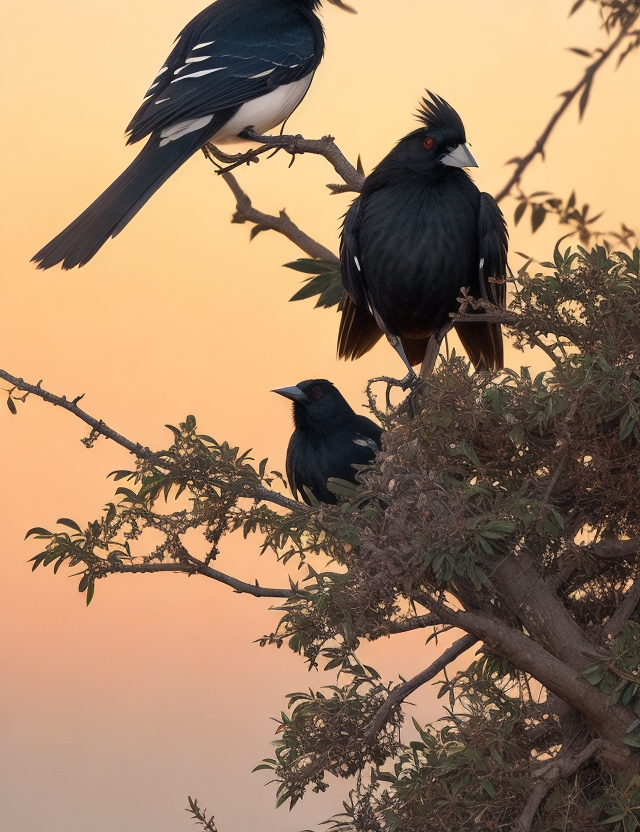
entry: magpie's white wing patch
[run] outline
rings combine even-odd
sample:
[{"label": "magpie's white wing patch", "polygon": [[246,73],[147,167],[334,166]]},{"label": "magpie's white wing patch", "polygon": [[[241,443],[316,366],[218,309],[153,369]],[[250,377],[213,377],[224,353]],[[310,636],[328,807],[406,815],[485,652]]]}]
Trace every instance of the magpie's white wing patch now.
[{"label": "magpie's white wing patch", "polygon": [[368,437],[364,436],[360,434],[356,434],[356,438],[352,439],[353,443],[359,446],[368,448],[377,454],[379,450],[378,446],[375,441]]}]

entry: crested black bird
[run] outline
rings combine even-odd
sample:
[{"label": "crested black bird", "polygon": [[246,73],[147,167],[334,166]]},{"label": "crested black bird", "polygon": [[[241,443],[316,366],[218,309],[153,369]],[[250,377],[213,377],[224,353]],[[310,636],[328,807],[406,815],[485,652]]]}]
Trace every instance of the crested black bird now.
[{"label": "crested black bird", "polygon": [[[110,236],[116,236],[163,183],[205,143],[224,144],[239,140],[237,135],[250,128],[261,135],[286,120],[304,98],[324,52],[324,30],[315,12],[322,0],[218,0],[198,14],[181,32],[173,49],[157,75],[127,129],[129,145],[150,136],[136,159],[92,205],[32,258],[44,270],[60,262],[65,270],[88,263]],[[341,0],[327,0],[349,11],[354,11]]]},{"label": "crested black bird", "polygon": [[352,466],[356,464],[364,465],[372,461],[380,449],[382,429],[367,417],[356,414],[342,395],[330,381],[323,379],[313,379],[300,382],[297,386],[280,388],[273,391],[293,401],[293,415],[295,430],[288,445],[286,468],[289,485],[294,496],[300,495],[307,504],[311,503],[306,487],[319,501],[334,504],[338,502],[338,496],[327,488],[328,478],[337,478],[355,483],[356,470]]},{"label": "crested black bird", "polygon": [[[338,353],[341,358],[357,359],[370,350],[384,333],[408,365],[423,363],[422,375],[429,376],[442,339],[451,326],[450,313],[458,311],[461,288],[468,287],[471,296],[505,306],[508,235],[504,218],[494,199],[488,193],[481,193],[463,168],[477,165],[467,146],[464,126],[457,112],[441,97],[428,93],[417,116],[423,125],[403,138],[366,179],[360,196],[354,201],[345,217],[341,240],[341,275],[345,291],[338,341]],[[499,323],[459,323],[454,326],[475,368],[490,370],[503,368],[502,332]]]}]

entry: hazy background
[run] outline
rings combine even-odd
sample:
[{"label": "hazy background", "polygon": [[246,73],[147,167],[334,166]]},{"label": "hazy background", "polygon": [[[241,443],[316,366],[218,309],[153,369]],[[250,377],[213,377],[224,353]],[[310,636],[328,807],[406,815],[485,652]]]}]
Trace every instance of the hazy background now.
[{"label": "hazy background", "polygon": [[[28,259],[93,200],[138,152],[124,146],[122,133],[180,29],[204,6],[203,0],[111,0],[107,4],[74,0],[3,0],[1,172],[2,194],[1,367],[68,398],[83,393],[87,410],[130,438],[156,448],[171,441],[164,426],[194,412],[202,431],[268,457],[281,471],[291,426],[288,404],[268,390],[312,377],[330,377],[357,408],[368,377],[403,372],[392,351],[384,343],[356,364],[335,362],[337,315],[287,300],[300,286],[300,275],[280,267],[300,254],[294,246],[270,231],[248,245],[249,225],[230,225],[232,196],[200,154],[184,165],[123,232],[80,272],[35,271]],[[100,584],[88,611],[73,579],[41,569],[32,575],[27,560],[39,551],[38,541],[23,542],[26,529],[69,516],[81,523],[97,517],[116,486],[105,475],[132,463],[128,453],[103,439],[89,452],[79,442],[89,431],[70,415],[32,398],[13,417],[0,401],[0,616],[2,753],[0,819],[3,832],[113,832],[177,832],[191,827],[183,808],[189,793],[215,813],[220,832],[291,832],[316,825],[340,808],[343,784],[288,811],[273,809],[275,789],[250,769],[271,752],[274,722],[289,692],[324,683],[287,649],[261,648],[251,642],[276,625],[268,601],[243,597],[204,579],[172,575],[113,577]],[[330,132],[353,162],[360,151],[367,171],[388,152],[393,142],[415,126],[412,115],[425,86],[446,97],[460,112],[481,168],[472,175],[482,189],[495,193],[507,179],[506,159],[527,151],[558,103],[557,93],[574,85],[585,63],[566,48],[604,45],[592,3],[568,20],[569,0],[394,0],[355,0],[358,17],[326,6],[327,54],[307,98],[289,122],[289,129],[313,138]],[[608,64],[598,79],[582,125],[573,109],[549,142],[546,164],[537,160],[525,177],[526,190],[553,190],[565,198],[575,185],[580,200],[607,211],[600,227],[640,226],[638,145],[640,62],[634,54],[617,72]],[[340,217],[351,197],[330,197],[324,185],[337,177],[319,157],[299,157],[290,171],[284,154],[237,173],[258,208],[274,213],[285,206],[295,221],[335,251]],[[391,680],[423,670],[435,654],[415,632],[367,647],[365,655]],[[228,540],[218,566],[242,578],[285,586],[285,577],[269,555],[258,560],[255,543]],[[547,260],[561,230],[551,219],[533,239],[524,225],[512,231],[512,248]],[[415,715],[424,721],[439,712],[433,687],[413,696]],[[523,357],[509,350],[506,363],[518,367]],[[502,205],[511,223],[514,202]]]}]

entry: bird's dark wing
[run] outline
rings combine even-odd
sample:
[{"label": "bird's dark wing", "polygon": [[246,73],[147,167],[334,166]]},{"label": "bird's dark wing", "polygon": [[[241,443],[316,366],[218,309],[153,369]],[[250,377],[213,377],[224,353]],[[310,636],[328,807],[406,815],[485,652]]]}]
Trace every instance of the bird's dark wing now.
[{"label": "bird's dark wing", "polygon": [[297,467],[299,461],[302,455],[300,447],[301,443],[299,435],[297,431],[293,433],[288,446],[286,460],[286,473],[289,487],[295,499],[299,494],[307,503],[308,501],[302,489],[302,485]]},{"label": "bird's dark wing", "polygon": [[358,237],[358,231],[362,213],[362,196],[356,198],[345,215],[340,243],[340,265],[342,282],[345,290],[357,307],[368,310],[370,306],[366,285],[366,281],[363,272]]},{"label": "bird's dark wing", "polygon": [[364,416],[356,415],[356,428],[359,435],[370,441],[368,447],[376,453],[381,449],[381,444],[382,428],[370,419]]},{"label": "bird's dark wing", "polygon": [[127,127],[130,144],[153,132],[182,121],[206,117],[221,110],[236,108],[279,87],[299,80],[313,72],[322,58],[323,42],[321,25],[315,16],[306,17],[291,9],[285,17],[274,17],[263,7],[264,26],[254,19],[249,31],[246,18],[253,9],[249,9],[242,17],[225,14],[219,0],[193,19],[181,33],[173,50],[148,91],[147,97]]},{"label": "bird's dark wing", "polygon": [[[481,193],[481,199],[478,226],[479,252],[482,264],[481,271],[481,279],[484,283],[480,289],[492,303],[504,307],[506,303],[506,285],[505,280],[507,273],[508,232],[504,216],[492,196],[487,193]],[[493,278],[500,282],[494,282],[489,279]]]}]

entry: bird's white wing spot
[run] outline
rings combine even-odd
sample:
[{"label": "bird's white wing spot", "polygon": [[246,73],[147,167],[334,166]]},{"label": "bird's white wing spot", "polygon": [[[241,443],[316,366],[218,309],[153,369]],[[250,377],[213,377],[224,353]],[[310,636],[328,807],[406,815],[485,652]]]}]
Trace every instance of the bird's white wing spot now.
[{"label": "bird's white wing spot", "polygon": [[214,43],[216,41],[211,41],[209,42],[204,42],[197,45],[193,47],[192,51],[203,48],[210,45]]},{"label": "bird's white wing spot", "polygon": [[190,133],[200,129],[207,125],[213,118],[213,114],[201,118],[186,120],[178,122],[163,130],[160,135],[161,140],[159,144],[160,147],[164,146],[170,142],[180,138]]},{"label": "bird's white wing spot", "polygon": [[186,59],[185,64],[186,65],[193,63],[199,62],[210,59],[213,56],[208,56],[204,55],[206,56],[199,56],[188,58]]},{"label": "bird's white wing spot", "polygon": [[[195,78],[204,76],[208,74],[227,69],[227,67],[219,67],[212,69],[204,70],[182,76],[171,81],[172,84],[176,83],[182,80],[189,78]],[[175,71],[178,72],[179,70]]]},{"label": "bird's white wing spot", "polygon": [[353,443],[359,446],[366,447],[372,450],[376,453],[379,451],[378,447],[374,440],[357,434],[357,438],[353,440]]},{"label": "bird's white wing spot", "polygon": [[360,263],[357,257],[355,255],[353,259],[358,271],[362,272],[361,268]]},{"label": "bird's white wing spot", "polygon": [[256,79],[262,77],[264,77],[270,74],[275,71],[275,67],[272,68],[261,73],[257,74],[253,76],[249,76],[250,79]]},{"label": "bird's white wing spot", "polygon": [[160,99],[155,102],[156,105],[163,103],[170,100],[169,98],[163,98],[165,99]]},{"label": "bird's white wing spot", "polygon": [[484,267],[485,259],[486,258],[481,258],[480,261],[480,263],[479,266],[481,270]]}]

